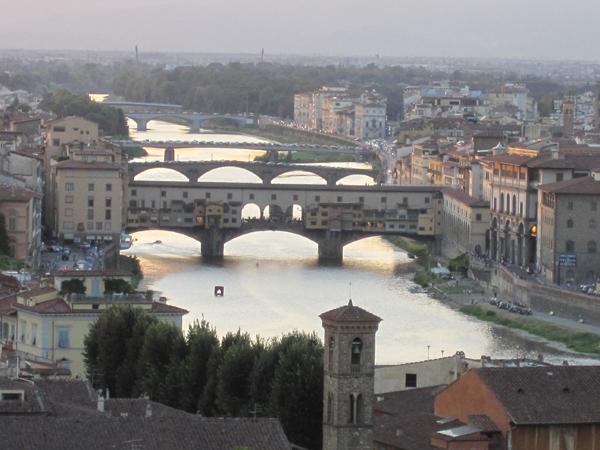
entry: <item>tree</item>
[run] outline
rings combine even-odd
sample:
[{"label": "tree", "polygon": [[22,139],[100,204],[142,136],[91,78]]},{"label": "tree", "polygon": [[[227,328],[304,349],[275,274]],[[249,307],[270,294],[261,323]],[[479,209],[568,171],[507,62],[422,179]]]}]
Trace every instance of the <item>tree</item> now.
[{"label": "tree", "polygon": [[69,280],[64,280],[61,285],[61,294],[68,294],[72,293],[77,294],[85,294],[87,289],[84,283],[81,279],[71,279]]},{"label": "tree", "polygon": [[151,324],[156,323],[156,319],[146,314],[142,310],[129,307],[114,307],[105,311],[93,325],[84,340],[84,358],[88,374],[94,381],[95,387],[108,388],[116,397],[126,397],[137,396],[141,393],[137,390],[138,372],[138,363],[146,332]]},{"label": "tree", "polygon": [[104,285],[105,289],[104,292],[108,294],[115,293],[129,293],[133,292],[133,287],[126,280],[122,279],[108,278],[104,278]]},{"label": "tree", "polygon": [[216,331],[204,318],[201,322],[196,321],[189,327],[187,335],[187,352],[183,373],[183,379],[184,387],[181,399],[180,406],[189,412],[196,413],[200,408],[200,401],[208,381],[209,375],[209,364],[212,356],[219,351],[219,342]]},{"label": "tree", "polygon": [[323,409],[323,347],[317,335],[294,332],[283,337],[277,351],[279,356],[272,387],[270,409],[280,420],[289,440],[295,444],[313,449],[320,449],[322,437],[321,431]]}]

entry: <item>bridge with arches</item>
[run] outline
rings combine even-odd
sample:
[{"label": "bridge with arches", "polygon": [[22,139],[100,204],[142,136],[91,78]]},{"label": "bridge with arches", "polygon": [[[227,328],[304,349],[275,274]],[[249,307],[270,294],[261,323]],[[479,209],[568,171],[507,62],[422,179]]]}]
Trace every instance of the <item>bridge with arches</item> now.
[{"label": "bridge with arches", "polygon": [[134,180],[138,175],[153,169],[168,169],[173,170],[186,177],[189,183],[197,183],[200,177],[216,169],[231,167],[243,169],[257,176],[265,184],[271,184],[275,178],[288,173],[299,172],[309,173],[319,176],[330,186],[334,186],[342,179],[352,175],[363,175],[371,178],[374,183],[379,179],[380,175],[377,170],[364,168],[350,168],[334,167],[300,164],[229,161],[168,161],[164,162],[141,162],[128,164],[128,174],[130,180]]},{"label": "bridge with arches", "polygon": [[203,125],[207,122],[216,120],[225,121],[229,121],[236,124],[240,127],[255,124],[255,118],[250,116],[230,114],[215,114],[196,112],[167,112],[145,113],[127,113],[126,116],[135,122],[138,131],[146,131],[149,122],[153,120],[164,120],[175,119],[187,123],[191,133],[195,133],[199,132]]},{"label": "bridge with arches", "polygon": [[[343,247],[352,242],[371,236],[392,235],[408,236],[430,243],[434,252],[439,248],[441,225],[442,191],[439,186],[370,186],[278,185],[239,183],[201,183],[146,181],[129,180],[127,222],[129,231],[160,229],[186,234],[200,241],[202,254],[206,257],[222,257],[225,243],[239,236],[256,231],[285,231],[303,236],[317,243],[321,259],[339,261],[343,258]],[[247,214],[251,208],[255,212]]]}]

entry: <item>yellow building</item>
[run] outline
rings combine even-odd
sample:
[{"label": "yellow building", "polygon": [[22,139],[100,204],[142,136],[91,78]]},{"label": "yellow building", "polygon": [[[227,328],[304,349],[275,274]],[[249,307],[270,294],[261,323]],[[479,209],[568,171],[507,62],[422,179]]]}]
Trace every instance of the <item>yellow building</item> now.
[{"label": "yellow building", "polygon": [[147,299],[142,295],[89,297],[72,294],[64,298],[57,297],[58,293],[54,287],[47,287],[10,296],[0,300],[0,328],[2,332],[2,343],[4,347],[14,350],[22,359],[41,362],[57,362],[59,366],[70,370],[73,377],[85,377],[85,367],[83,355],[85,338],[91,326],[105,309],[115,306],[128,306],[140,308],[159,320],[171,323],[181,328],[183,315],[187,314],[186,310],[167,304],[166,301],[155,301]]},{"label": "yellow building", "polygon": [[124,183],[122,166],[118,163],[108,162],[88,162],[76,160],[67,160],[56,163],[55,192],[55,234],[61,240],[73,241],[78,242],[84,240],[117,240],[123,226]]},{"label": "yellow building", "polygon": [[77,148],[95,144],[99,139],[98,125],[94,122],[88,120],[81,117],[71,116],[54,120],[48,123],[46,132],[44,154],[45,197],[44,202],[45,216],[44,223],[53,230],[55,226],[54,222],[55,216],[53,213],[55,205],[54,203],[55,199],[54,191],[55,183],[54,179],[55,175],[53,164],[61,158],[66,157],[70,148]]}]

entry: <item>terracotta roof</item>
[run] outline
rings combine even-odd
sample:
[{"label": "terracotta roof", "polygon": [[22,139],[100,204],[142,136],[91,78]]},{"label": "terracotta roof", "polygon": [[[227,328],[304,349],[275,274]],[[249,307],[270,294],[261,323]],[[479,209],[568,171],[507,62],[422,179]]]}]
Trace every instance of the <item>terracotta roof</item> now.
[{"label": "terracotta roof", "polygon": [[514,154],[500,154],[502,155],[493,156],[489,158],[490,161],[508,164],[519,165],[524,165],[530,160],[534,157],[529,156]]},{"label": "terracotta roof", "polygon": [[491,368],[474,369],[481,380],[494,394],[506,410],[512,422],[518,425],[533,424],[567,424],[600,423],[600,366],[555,366],[549,367]]},{"label": "terracotta roof", "polygon": [[2,184],[0,187],[0,201],[26,202],[34,198],[42,199],[43,194],[15,185],[10,185]]},{"label": "terracotta roof", "polygon": [[37,287],[26,290],[21,291],[17,294],[20,296],[31,298],[31,297],[35,297],[40,295],[44,295],[49,293],[56,292],[57,294],[57,290],[52,286],[45,286],[41,287]]},{"label": "terracotta roof", "polygon": [[[25,402],[9,402],[2,418],[2,448],[18,449],[29,448],[59,449],[63,450],[120,448],[134,446],[150,450],[173,449],[187,449],[220,450],[240,447],[265,450],[291,450],[279,420],[264,418],[257,419],[237,418],[206,418],[181,411],[144,399],[112,399],[105,401],[105,413],[97,412],[95,392],[84,382],[77,380],[40,380],[33,383],[0,378],[0,387],[25,390]],[[148,405],[152,414],[146,418]]]},{"label": "terracotta roof", "polygon": [[538,186],[538,189],[547,192],[553,192],[559,194],[563,194],[600,195],[600,181],[596,181],[591,175],[586,177],[580,177],[553,183],[546,184]]},{"label": "terracotta roof", "polygon": [[526,163],[527,166],[532,168],[565,169],[589,169],[599,164],[600,164],[600,153],[595,156],[568,156],[563,155],[559,158],[554,158],[546,155],[534,158]]},{"label": "terracotta roof", "polygon": [[490,204],[489,201],[480,200],[476,198],[470,196],[462,190],[455,188],[448,188],[444,190],[444,196],[448,196],[453,198],[468,206],[472,207],[485,208],[489,208]]},{"label": "terracotta roof", "polygon": [[161,302],[153,302],[152,307],[152,313],[169,313],[182,314],[186,314],[190,311],[178,307]]},{"label": "terracotta roof", "polygon": [[446,429],[454,425],[463,425],[456,420],[437,424],[437,418],[434,413],[434,396],[445,386],[434,386],[436,387],[421,388],[383,394],[375,396],[377,400],[373,405],[373,425],[374,441],[387,447],[410,450],[434,450],[430,442],[432,433],[439,430]]},{"label": "terracotta roof", "polygon": [[64,160],[66,161],[61,161],[56,164],[56,169],[75,170],[120,170],[121,166],[117,164],[102,162],[88,162],[69,160]]},{"label": "terracotta roof", "polygon": [[344,306],[322,313],[320,316],[323,321],[352,322],[372,322],[379,323],[382,319],[375,315],[359,307],[353,305],[352,300],[349,300],[348,304]]},{"label": "terracotta roof", "polygon": [[73,312],[71,308],[62,298],[56,298],[54,299],[38,303],[34,305],[30,306],[19,303],[14,305],[16,309],[21,309],[41,314],[61,314]]},{"label": "terracotta roof", "polygon": [[4,297],[0,298],[0,313],[4,314],[9,313],[14,310],[13,306],[17,301],[16,294],[12,294]]}]

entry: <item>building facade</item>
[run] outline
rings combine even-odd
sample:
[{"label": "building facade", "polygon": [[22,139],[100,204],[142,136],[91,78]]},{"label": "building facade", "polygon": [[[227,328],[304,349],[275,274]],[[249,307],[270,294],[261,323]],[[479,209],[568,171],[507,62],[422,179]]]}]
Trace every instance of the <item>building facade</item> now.
[{"label": "building facade", "polygon": [[596,170],[589,177],[582,177],[538,186],[538,207],[539,211],[538,232],[539,237],[538,254],[538,270],[545,279],[556,284],[576,284],[589,283],[595,285],[600,276],[600,170]]},{"label": "building facade", "polygon": [[117,241],[123,227],[124,189],[124,177],[122,167],[119,163],[68,160],[57,163],[55,167],[56,174],[55,179],[55,236],[62,240],[79,242],[85,240],[94,240]]}]

